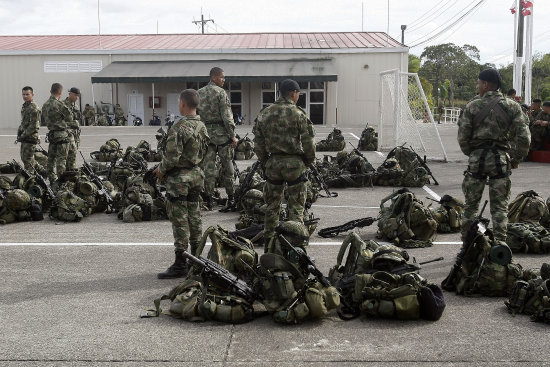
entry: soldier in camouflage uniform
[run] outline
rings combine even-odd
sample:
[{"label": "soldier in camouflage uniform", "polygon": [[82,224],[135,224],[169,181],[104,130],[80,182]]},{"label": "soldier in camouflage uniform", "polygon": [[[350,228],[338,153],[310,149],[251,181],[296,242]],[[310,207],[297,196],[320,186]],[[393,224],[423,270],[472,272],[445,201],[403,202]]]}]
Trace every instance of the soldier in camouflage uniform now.
[{"label": "soldier in camouflage uniform", "polygon": [[65,104],[71,112],[73,117],[72,121],[68,121],[67,124],[69,135],[69,147],[67,156],[66,170],[76,170],[76,155],[79,148],[80,140],[80,124],[82,119],[80,110],[76,106],[75,102],[80,97],[80,92],[78,88],[73,87],[69,89],[69,95],[64,101]]},{"label": "soldier in camouflage uniform", "polygon": [[539,150],[544,149],[543,142],[550,142],[550,129],[549,125],[550,119],[550,101],[545,101],[542,105],[542,109],[536,116],[533,121],[530,125],[530,130],[532,139],[531,144],[531,149],[535,150]]},{"label": "soldier in camouflage uniform", "polygon": [[166,190],[166,211],[172,225],[175,249],[175,262],[165,272],[157,274],[159,279],[175,278],[185,276],[189,270],[189,265],[183,256],[183,252],[187,250],[189,242],[192,254],[196,253],[202,232],[202,226],[199,202],[199,198],[204,182],[204,173],[199,166],[205,155],[209,141],[207,130],[201,120],[200,116],[196,115],[196,108],[199,103],[199,95],[195,90],[187,89],[181,93],[179,101],[179,108],[182,119],[175,123],[168,132],[165,150],[160,164],[154,172],[160,180],[165,178]]},{"label": "soldier in camouflage uniform", "polygon": [[101,110],[97,115],[96,124],[98,126],[109,126],[109,124],[105,115]]},{"label": "soldier in camouflage uniform", "polygon": [[253,131],[255,135],[255,152],[259,160],[265,168],[265,173],[267,180],[264,187],[264,199],[267,205],[265,220],[264,240],[266,245],[274,236],[276,227],[278,223],[280,208],[286,182],[288,189],[288,220],[303,222],[303,216],[306,199],[307,182],[306,169],[315,159],[315,147],[313,126],[305,111],[295,105],[300,95],[298,82],[288,79],[280,83],[281,97],[273,104],[265,108],[259,115]]},{"label": "soldier in camouflage uniform", "polygon": [[529,121],[530,125],[534,123],[536,119],[536,117],[540,112],[541,111],[542,101],[539,99],[534,99],[528,111],[527,112],[529,119]]},{"label": "soldier in camouflage uniform", "polygon": [[235,125],[229,99],[223,87],[225,80],[225,76],[224,72],[221,68],[215,67],[210,70],[211,81],[208,85],[198,90],[200,98],[199,114],[202,120],[207,127],[210,138],[210,143],[202,165],[205,175],[205,187],[207,206],[209,210],[212,210],[213,204],[213,196],[217,174],[216,167],[216,154],[220,157],[222,167],[223,181],[228,199],[228,204],[231,205],[234,200],[234,169],[232,164],[233,150],[236,146],[238,141],[235,136]]},{"label": "soldier in camouflage uniform", "polygon": [[70,139],[68,129],[68,123],[71,123],[73,119],[72,113],[64,103],[59,100],[62,94],[63,89],[62,85],[58,83],[53,83],[50,91],[51,95],[49,99],[45,102],[42,108],[42,115],[47,125],[49,131],[47,136],[49,141],[48,154],[48,177],[51,185],[57,185],[56,181],[65,171]]},{"label": "soldier in camouflage uniform", "polygon": [[466,107],[462,116],[459,121],[458,140],[462,152],[469,156],[468,166],[463,182],[462,187],[465,197],[464,219],[461,230],[463,239],[478,210],[485,185],[488,179],[491,214],[495,240],[505,242],[508,221],[507,214],[510,195],[511,181],[509,177],[512,169],[517,168],[519,164],[527,154],[530,142],[530,135],[527,125],[527,116],[523,113],[519,104],[514,101],[504,97],[498,90],[501,86],[501,76],[495,69],[486,69],[479,74],[477,85],[479,96],[470,102]]},{"label": "soldier in camouflage uniform", "polygon": [[114,113],[115,117],[114,118],[115,122],[114,125],[117,126],[122,126],[126,125],[126,120],[125,115],[123,110],[117,102]]},{"label": "soldier in camouflage uniform", "polygon": [[86,126],[90,126],[95,125],[95,113],[94,111],[89,104],[86,104],[85,107],[83,114],[85,120],[85,124]]},{"label": "soldier in camouflage uniform", "polygon": [[26,85],[22,90],[22,95],[24,102],[21,111],[21,124],[18,129],[16,142],[21,142],[20,156],[25,168],[31,172],[35,166],[40,172],[43,168],[39,166],[34,157],[36,144],[40,143],[39,136],[39,130],[41,117],[41,112],[39,108],[33,100],[34,95],[32,87]]}]

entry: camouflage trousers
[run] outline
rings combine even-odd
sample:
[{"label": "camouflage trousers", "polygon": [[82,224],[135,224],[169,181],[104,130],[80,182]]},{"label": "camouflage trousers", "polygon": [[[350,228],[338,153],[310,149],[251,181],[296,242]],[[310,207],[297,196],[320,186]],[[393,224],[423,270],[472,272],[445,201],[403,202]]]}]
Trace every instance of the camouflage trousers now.
[{"label": "camouflage trousers", "polygon": [[[24,165],[24,168],[32,173],[34,168],[36,164],[35,158],[34,157],[36,144],[31,143],[21,142],[21,146],[20,153],[21,159]],[[38,166],[37,169],[39,168]]]},{"label": "camouflage trousers", "polygon": [[265,171],[267,180],[264,186],[264,199],[266,206],[264,225],[264,238],[266,242],[275,235],[275,229],[279,221],[279,215],[285,187],[286,186],[288,191],[287,208],[288,216],[288,220],[303,222],[303,218],[307,194],[307,180],[303,179],[306,168],[302,159],[297,156],[272,156],[266,163]]},{"label": "camouflage trousers", "polygon": [[[508,203],[510,198],[511,182],[510,177],[503,177],[505,178],[489,179],[488,183],[489,189],[490,209],[492,221],[493,233],[496,241],[506,241],[508,219],[507,215],[508,211]],[[486,180],[475,178],[466,173],[462,185],[462,189],[465,197],[464,218],[461,229],[461,233],[464,238],[471,223],[478,212],[480,202],[485,186]]]},{"label": "camouflage trousers", "polygon": [[200,193],[203,187],[203,180],[202,173],[198,167],[182,174],[166,177],[166,185],[167,189],[166,212],[169,219],[171,221],[174,239],[175,251],[184,251],[188,249],[189,243],[194,244],[198,243],[202,234],[202,224],[199,199]]},{"label": "camouflage trousers", "polygon": [[69,148],[69,143],[59,143],[61,144],[50,143],[48,149],[48,163],[47,167],[48,173],[48,177],[51,183],[55,182],[66,170],[67,156]]},{"label": "camouflage trousers", "polygon": [[77,169],[76,162],[76,157],[79,146],[80,141],[79,137],[71,134],[69,134],[70,138],[68,145],[67,159],[66,168],[68,170],[75,170]]},{"label": "camouflage trousers", "polygon": [[531,137],[531,148],[534,149],[542,149],[543,147],[543,142],[549,140],[548,131],[548,126],[534,125],[530,127]]},{"label": "camouflage trousers", "polygon": [[234,195],[234,170],[232,162],[233,154],[233,148],[230,143],[224,146],[211,144],[209,145],[201,166],[205,175],[205,182],[204,180],[205,191],[208,195],[212,195],[214,191],[217,174],[216,163],[216,155],[219,155],[222,167],[221,171],[223,175],[223,182],[227,195]]}]

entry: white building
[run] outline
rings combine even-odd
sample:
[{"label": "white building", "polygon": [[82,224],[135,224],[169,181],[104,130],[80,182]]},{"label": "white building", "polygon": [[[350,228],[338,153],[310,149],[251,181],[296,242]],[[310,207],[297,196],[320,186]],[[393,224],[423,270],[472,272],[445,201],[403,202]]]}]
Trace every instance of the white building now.
[{"label": "white building", "polygon": [[[198,88],[208,82],[210,69],[215,66],[223,68],[226,74],[227,88],[235,115],[245,115],[245,124],[250,124],[264,105],[274,102],[277,82],[291,77],[299,82],[304,93],[299,104],[306,109],[315,124],[350,126],[363,126],[367,123],[376,124],[378,120],[379,92],[379,72],[391,69],[408,70],[408,48],[382,32],[345,32],[340,33],[262,33],[240,34],[99,35],[51,36],[0,36],[0,73],[4,92],[0,102],[0,109],[4,112],[0,127],[16,127],[20,124],[21,88],[27,85],[34,87],[36,101],[40,106],[48,99],[51,83],[58,82],[64,86],[64,98],[70,86],[81,88],[82,104],[119,103],[126,112],[142,117],[147,123],[152,117],[153,113],[163,119],[170,113],[177,114],[177,98],[180,91],[186,88]],[[157,102],[153,111],[153,99]]]}]

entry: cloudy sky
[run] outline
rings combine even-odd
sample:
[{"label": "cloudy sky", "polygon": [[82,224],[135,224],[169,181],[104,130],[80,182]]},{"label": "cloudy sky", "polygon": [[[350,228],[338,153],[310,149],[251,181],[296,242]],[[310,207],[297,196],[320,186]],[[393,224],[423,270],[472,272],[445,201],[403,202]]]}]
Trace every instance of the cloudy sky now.
[{"label": "cloudy sky", "polygon": [[[512,54],[514,17],[509,10],[513,0],[347,0],[293,0],[245,0],[233,1],[211,0],[99,0],[101,34],[136,34],[157,33],[157,23],[159,33],[198,33],[201,29],[191,21],[200,19],[201,7],[206,18],[216,21],[207,25],[207,33],[262,32],[356,31],[387,31],[389,10],[389,34],[400,41],[402,24],[409,25],[405,35],[405,43],[412,47],[410,53],[420,55],[426,46],[449,42],[461,45],[467,43],[477,46],[481,52],[481,61],[494,63],[498,65],[510,63]],[[98,34],[98,0],[28,0],[24,1],[0,0],[0,35],[84,34]],[[534,4],[534,51],[544,53],[550,52],[550,0],[531,0]]]}]

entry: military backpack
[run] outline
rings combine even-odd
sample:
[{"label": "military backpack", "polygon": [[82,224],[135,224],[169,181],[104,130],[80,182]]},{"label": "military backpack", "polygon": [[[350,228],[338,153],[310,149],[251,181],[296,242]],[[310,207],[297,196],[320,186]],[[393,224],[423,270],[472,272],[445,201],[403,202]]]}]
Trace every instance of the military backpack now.
[{"label": "military backpack", "polygon": [[367,126],[362,132],[358,146],[358,149],[362,151],[376,151],[378,147],[378,135],[373,126]]},{"label": "military backpack", "polygon": [[526,222],[539,223],[542,218],[549,216],[549,211],[545,201],[534,190],[530,190],[521,193],[508,205],[508,218],[510,223]]},{"label": "military backpack", "polygon": [[537,321],[550,323],[550,281],[549,274],[545,274],[545,266],[547,273],[550,268],[549,264],[543,264],[539,276],[532,277],[531,279],[524,279],[516,281],[513,287],[508,300],[504,302],[510,312],[514,315],[518,313],[529,315],[533,321]]},{"label": "military backpack", "polygon": [[506,243],[513,252],[543,254],[550,253],[550,231],[549,231],[537,223],[523,222],[525,223],[509,223],[507,227],[507,232]]}]

